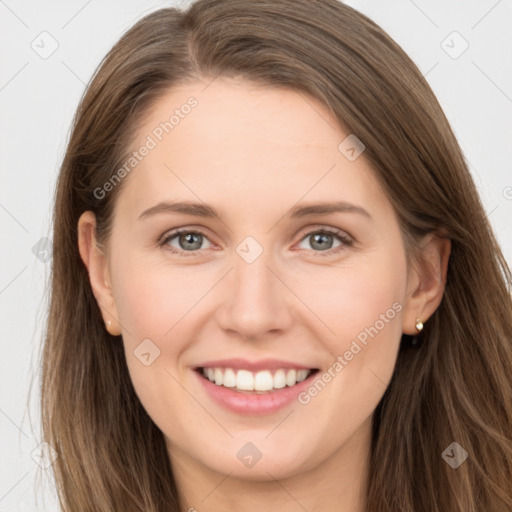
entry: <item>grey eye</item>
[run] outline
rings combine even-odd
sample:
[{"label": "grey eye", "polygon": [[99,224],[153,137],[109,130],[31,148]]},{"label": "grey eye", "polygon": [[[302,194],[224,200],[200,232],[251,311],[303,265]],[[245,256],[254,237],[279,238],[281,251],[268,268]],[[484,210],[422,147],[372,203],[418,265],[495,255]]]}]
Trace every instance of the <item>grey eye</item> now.
[{"label": "grey eye", "polygon": [[[163,242],[166,244],[177,250],[188,251],[196,251],[204,248],[203,242],[208,239],[200,233],[191,231],[183,231],[171,235]],[[176,240],[177,242],[177,246],[172,242]]]},{"label": "grey eye", "polygon": [[[343,244],[343,239],[339,235],[332,233],[321,231],[316,231],[306,235],[303,239],[301,243],[304,243],[304,241],[310,240],[310,247],[315,250],[322,252],[328,250],[338,247]],[[333,245],[336,238],[340,241],[337,246]],[[308,247],[300,247],[302,248],[309,249]]]}]

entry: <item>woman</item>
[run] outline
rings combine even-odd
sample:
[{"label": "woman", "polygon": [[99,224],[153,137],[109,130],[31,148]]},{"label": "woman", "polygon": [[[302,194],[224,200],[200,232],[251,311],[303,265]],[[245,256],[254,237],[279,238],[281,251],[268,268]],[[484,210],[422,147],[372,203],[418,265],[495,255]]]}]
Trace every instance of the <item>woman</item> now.
[{"label": "woman", "polygon": [[457,142],[433,93],[413,62],[374,22],[340,2],[199,0],[184,12],[170,8],[151,13],[126,33],[103,61],[80,103],[58,182],[54,215],[54,245],[51,310],[44,352],[42,398],[45,439],[59,454],[54,466],[63,511],[265,510],[414,511],[509,511],[512,507],[511,273],[492,232]]}]

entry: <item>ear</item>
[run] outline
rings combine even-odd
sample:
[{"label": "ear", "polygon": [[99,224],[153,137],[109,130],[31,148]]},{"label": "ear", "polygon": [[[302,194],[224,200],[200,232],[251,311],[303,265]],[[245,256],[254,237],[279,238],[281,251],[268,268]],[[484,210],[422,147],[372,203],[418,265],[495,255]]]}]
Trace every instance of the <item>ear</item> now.
[{"label": "ear", "polygon": [[416,258],[408,271],[408,278],[407,295],[405,301],[405,305],[402,316],[402,330],[404,334],[415,335],[419,332],[416,327],[417,318],[424,324],[436,310],[441,302],[445,288],[448,265],[451,249],[451,242],[448,238],[440,237],[430,232],[425,238],[422,245],[420,257]]},{"label": "ear", "polygon": [[102,314],[107,330],[110,334],[116,336],[121,334],[121,327],[119,322],[116,304],[112,289],[107,257],[97,244],[96,237],[96,219],[94,213],[90,211],[86,211],[80,217],[78,223],[78,243],[80,255],[88,271],[92,290]]}]

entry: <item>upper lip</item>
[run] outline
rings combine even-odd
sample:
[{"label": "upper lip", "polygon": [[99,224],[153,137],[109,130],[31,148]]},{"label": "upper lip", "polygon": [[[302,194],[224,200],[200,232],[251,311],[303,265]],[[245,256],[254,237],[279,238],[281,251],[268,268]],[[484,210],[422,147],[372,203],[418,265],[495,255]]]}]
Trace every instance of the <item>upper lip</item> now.
[{"label": "upper lip", "polygon": [[316,368],[298,363],[275,359],[264,359],[257,361],[251,361],[240,358],[233,358],[229,359],[209,361],[200,364],[195,368],[216,368],[214,367],[223,368],[244,369],[255,372],[263,370],[290,369],[316,369]]}]

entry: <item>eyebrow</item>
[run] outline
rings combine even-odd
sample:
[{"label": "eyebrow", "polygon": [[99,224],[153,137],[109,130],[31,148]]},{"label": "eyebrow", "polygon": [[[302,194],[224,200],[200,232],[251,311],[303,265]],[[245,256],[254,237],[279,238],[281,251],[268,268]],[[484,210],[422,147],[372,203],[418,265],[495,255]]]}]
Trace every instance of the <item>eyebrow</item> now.
[{"label": "eyebrow", "polygon": [[[221,218],[216,209],[213,207],[204,203],[184,202],[161,202],[156,205],[145,210],[138,216],[140,220],[162,213],[175,213],[207,218]],[[322,215],[339,212],[344,213],[355,213],[360,214],[370,219],[372,218],[369,212],[362,207],[342,201],[336,202],[315,203],[296,206],[289,211],[288,216],[292,218],[300,218],[311,215]]]}]

